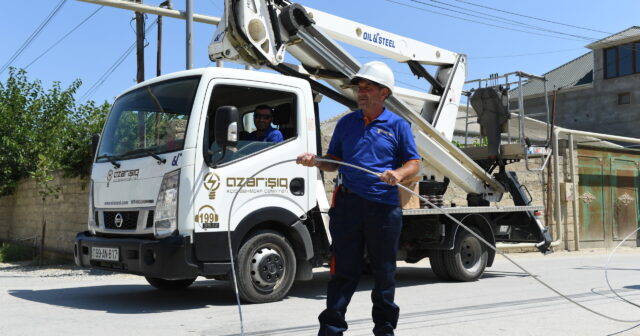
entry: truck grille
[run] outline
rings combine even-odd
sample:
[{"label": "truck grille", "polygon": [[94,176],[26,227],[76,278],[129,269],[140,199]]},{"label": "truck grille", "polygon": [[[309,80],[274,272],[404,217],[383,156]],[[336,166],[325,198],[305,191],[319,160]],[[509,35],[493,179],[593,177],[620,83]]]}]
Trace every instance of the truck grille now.
[{"label": "truck grille", "polygon": [[151,209],[148,213],[147,219],[146,228],[152,228],[154,223],[154,211],[152,210]]},{"label": "truck grille", "polygon": [[120,230],[135,230],[137,227],[137,223],[139,212],[137,211],[104,211],[104,224],[105,228],[109,229]]}]

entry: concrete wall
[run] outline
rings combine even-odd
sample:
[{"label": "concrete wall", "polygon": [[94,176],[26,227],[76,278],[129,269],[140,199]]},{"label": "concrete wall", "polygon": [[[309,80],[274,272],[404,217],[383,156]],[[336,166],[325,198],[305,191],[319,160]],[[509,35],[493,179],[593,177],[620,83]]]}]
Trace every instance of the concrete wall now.
[{"label": "concrete wall", "polygon": [[42,236],[43,220],[43,215],[46,220],[45,239],[45,250],[49,252],[71,256],[73,252],[73,239],[78,232],[86,230],[88,209],[88,181],[74,178],[65,178],[57,174],[53,183],[62,187],[58,199],[50,198],[44,206],[42,200],[39,195],[36,183],[29,179],[20,181],[14,194],[0,198],[0,240],[11,241],[39,245]]},{"label": "concrete wall", "polygon": [[[578,87],[560,89],[557,94],[556,124],[562,127],[579,130],[631,137],[638,137],[638,125],[640,125],[640,74],[634,74],[626,76],[608,79],[604,79],[603,50],[594,50],[594,82]],[[525,99],[525,114],[538,113],[546,111],[543,97]],[[631,98],[631,104],[625,105],[618,105],[618,93],[630,92]],[[552,94],[549,98],[552,107]],[[539,116],[534,118],[542,120]]]}]

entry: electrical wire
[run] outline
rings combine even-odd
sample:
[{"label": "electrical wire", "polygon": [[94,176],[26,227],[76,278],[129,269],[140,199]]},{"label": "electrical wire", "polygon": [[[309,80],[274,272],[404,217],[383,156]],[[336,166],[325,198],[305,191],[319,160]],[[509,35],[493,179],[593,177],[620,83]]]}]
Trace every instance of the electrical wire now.
[{"label": "electrical wire", "polygon": [[222,11],[223,9],[212,0],[209,0],[209,1],[213,6]]},{"label": "electrical wire", "polygon": [[88,100],[106,80],[123,62],[133,51],[135,48],[135,41],[134,44],[128,47],[125,51],[98,79],[85,93],[79,100],[82,101]]},{"label": "electrical wire", "polygon": [[[398,187],[416,196],[431,208],[436,209],[455,223],[470,233],[495,252],[502,256],[526,274],[551,291],[579,307],[599,316],[616,322],[629,323],[638,323],[640,320],[627,320],[615,318],[591,309],[556,290],[538,277],[534,275],[509,257],[503,252],[495,247],[480,235],[447,212],[443,209],[434,205],[432,202],[410,189],[398,183]],[[244,336],[244,321],[242,311],[242,306],[239,293],[237,276],[235,268],[233,249],[231,235],[231,217],[233,206],[244,185],[235,192],[230,205],[227,220],[227,230],[228,246],[231,265],[232,276],[238,309],[240,326],[240,335]],[[325,162],[350,167],[380,177],[382,174],[362,167],[345,162],[316,157],[316,162]],[[251,178],[268,169],[278,165],[297,161],[297,159],[290,159],[277,162],[262,168],[252,175]],[[622,298],[612,289],[607,276],[607,283],[612,291],[622,300],[635,306],[639,306]],[[630,234],[614,249],[609,257],[609,261],[612,256],[620,245],[632,235]],[[607,274],[608,260],[605,270],[605,277]]]},{"label": "electrical wire", "polygon": [[33,64],[64,40],[75,31],[85,23],[98,12],[105,6],[101,6],[93,12],[78,24],[75,27],[54,43],[42,53],[28,64],[23,69],[27,69]]},{"label": "electrical wire", "polygon": [[10,58],[0,69],[0,74],[6,70],[29,46],[42,31],[51,21],[55,15],[59,12],[62,7],[66,2],[66,0],[61,0],[51,12],[47,16],[44,20],[36,29],[18,49]]},{"label": "electrical wire", "polygon": [[[240,335],[244,336],[244,323],[242,311],[242,307],[238,288],[238,284],[236,272],[235,267],[234,258],[231,235],[231,216],[234,204],[239,194],[246,184],[243,184],[234,194],[229,207],[229,212],[227,218],[227,231],[228,245],[233,281],[237,304],[239,316],[240,324]],[[277,162],[262,168],[248,178],[253,178],[262,172],[266,170],[275,166],[291,162],[295,162],[297,159],[290,159]],[[305,209],[304,209],[298,205],[304,216],[305,216]]]},{"label": "electrical wire", "polygon": [[615,297],[616,296],[623,301],[627,303],[637,307],[640,308],[640,305],[633,302],[629,301],[618,294],[612,287],[610,283],[608,275],[609,265],[613,256],[619,247],[623,245],[631,236],[637,233],[640,229],[640,227],[639,227],[624,238],[614,249],[610,254],[605,265],[605,276],[606,282],[610,291],[614,293]]},{"label": "electrical wire", "polygon": [[[476,232],[465,225],[443,209],[434,205],[434,204],[424,197],[416,193],[412,190],[406,187],[401,184],[397,184],[398,187],[416,196],[432,208],[436,209],[455,223],[459,225],[482,242],[492,250],[505,258],[522,271],[542,285],[553,292],[579,307],[599,316],[613,321],[625,323],[638,323],[640,320],[628,320],[615,318],[599,312],[585,306],[565,295],[549,285],[538,277],[534,275],[510,258],[503,252],[495,247]],[[317,161],[337,164],[346,166],[372,174],[379,177],[381,174],[361,167],[340,161],[322,158],[316,158]]]},{"label": "electrical wire", "polygon": [[584,42],[584,40],[580,39],[564,37],[538,33],[499,25],[478,21],[457,16],[443,13],[435,11],[429,10],[425,8],[411,5],[392,0],[385,0],[385,1],[397,4],[403,6],[431,13],[448,17],[455,18],[461,20],[480,24],[499,28],[512,31],[521,32],[534,35],[561,39],[575,41],[579,41]]},{"label": "electrical wire", "polygon": [[468,57],[469,60],[492,59],[521,57],[540,55],[547,54],[559,53],[573,51],[581,50],[584,48],[573,48],[569,49],[566,49],[550,51],[520,54],[509,55],[489,56],[472,57]]},{"label": "electrical wire", "polygon": [[593,29],[559,22],[526,15],[508,11],[495,8],[463,0],[454,0],[456,1],[483,8],[513,15],[541,21],[555,24],[575,28],[590,31],[602,33],[610,35],[613,33]]},{"label": "electrical wire", "polygon": [[[102,74],[79,100],[84,101],[91,97],[97,90],[110,76],[124,61],[128,56],[132,53],[136,46],[136,42],[134,41],[116,61]],[[145,33],[147,33],[157,24],[158,20],[157,19],[145,29]]]},{"label": "electrical wire", "polygon": [[495,15],[493,15],[479,11],[477,11],[467,8],[436,0],[429,0],[429,1],[437,3],[467,11],[480,14],[486,16],[504,21],[513,23],[521,26],[528,27],[539,30],[558,34],[571,36],[583,38],[588,39],[592,39],[587,37],[578,35],[568,34],[564,32],[552,30],[546,28],[525,23],[519,21],[506,18]]},{"label": "electrical wire", "polygon": [[555,34],[578,38],[588,41],[594,41],[598,39],[581,35],[571,34],[541,27],[525,23],[515,20],[513,20],[494,15],[488,14],[481,12],[472,10],[462,7],[453,5],[443,2],[436,0],[429,0],[432,2],[438,3],[471,12],[480,14],[483,16],[474,15],[443,7],[427,3],[423,1],[417,0],[409,0],[412,2],[418,3],[427,6],[437,8],[443,10],[450,11],[455,13],[469,16],[483,19],[487,19],[488,16],[491,19],[497,19],[503,22],[509,24],[515,24],[524,27],[541,31],[548,32]]}]

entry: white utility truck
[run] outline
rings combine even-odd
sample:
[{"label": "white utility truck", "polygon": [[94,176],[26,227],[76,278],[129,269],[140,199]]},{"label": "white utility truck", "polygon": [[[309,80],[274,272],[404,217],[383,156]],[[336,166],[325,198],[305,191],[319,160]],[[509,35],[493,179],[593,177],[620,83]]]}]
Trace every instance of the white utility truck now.
[{"label": "white utility truck", "polygon": [[[480,88],[471,98],[490,143],[469,155],[451,143],[465,76],[466,56],[282,0],[225,0],[225,14],[209,47],[210,59],[238,62],[257,68],[270,68],[281,74],[218,67],[184,71],[154,78],[132,87],[116,98],[98,143],[91,178],[88,230],[75,238],[75,261],[81,266],[141,275],[158,289],[177,289],[189,286],[199,276],[217,279],[229,279],[233,257],[241,298],[250,302],[266,302],[283,299],[295,280],[310,280],[313,268],[326,266],[332,252],[327,213],[328,205],[321,172],[291,162],[300,152],[324,153],[320,140],[319,100],[325,96],[354,109],[354,89],[346,84],[361,64],[336,43],[335,39],[407,64],[416,75],[429,81],[431,89],[424,93],[396,87],[386,106],[410,122],[422,161],[421,176],[446,175],[444,182],[428,179],[419,182],[420,193],[429,196],[440,208],[405,209],[398,259],[413,263],[428,257],[435,275],[446,280],[471,281],[478,279],[494,259],[494,252],[441,213],[449,213],[491,242],[534,242],[543,253],[549,249],[551,237],[538,218],[541,207],[532,206],[529,194],[505,165],[526,158],[527,143],[500,144],[503,121],[510,114],[493,88]],[[256,106],[263,104],[273,106],[273,124],[283,135],[285,141],[276,143],[249,141],[245,134],[253,129],[252,114]],[[442,198],[449,180],[468,192],[468,205],[455,207]],[[492,206],[507,192],[512,195],[514,206]],[[296,65],[283,63],[285,51],[301,62]],[[423,65],[438,67],[434,76]]]}]

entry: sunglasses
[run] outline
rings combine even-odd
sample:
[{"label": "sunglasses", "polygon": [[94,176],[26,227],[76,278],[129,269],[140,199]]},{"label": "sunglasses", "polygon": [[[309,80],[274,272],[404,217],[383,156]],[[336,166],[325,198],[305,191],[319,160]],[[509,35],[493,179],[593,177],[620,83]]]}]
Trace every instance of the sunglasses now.
[{"label": "sunglasses", "polygon": [[253,117],[255,118],[253,119],[258,119],[266,120],[271,119],[271,115],[265,114],[260,114],[254,113]]}]

